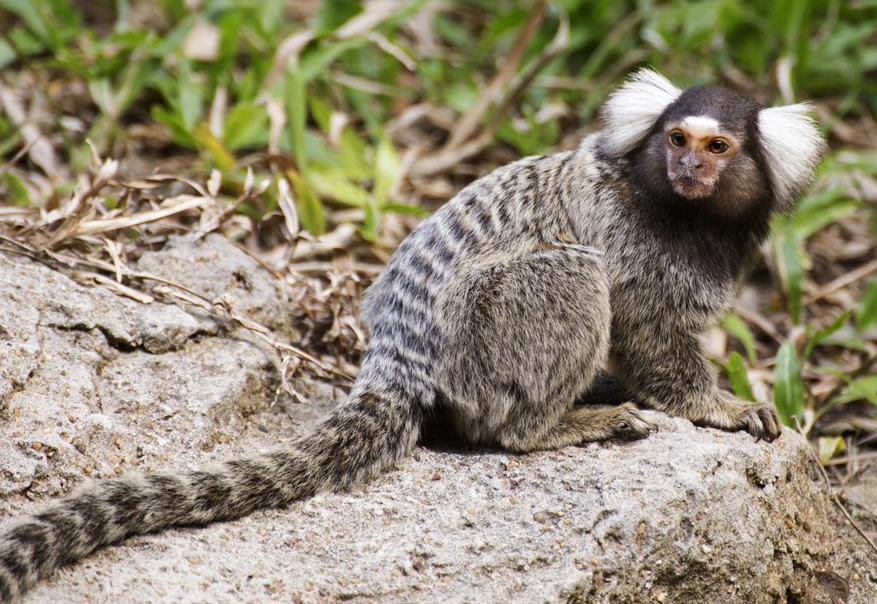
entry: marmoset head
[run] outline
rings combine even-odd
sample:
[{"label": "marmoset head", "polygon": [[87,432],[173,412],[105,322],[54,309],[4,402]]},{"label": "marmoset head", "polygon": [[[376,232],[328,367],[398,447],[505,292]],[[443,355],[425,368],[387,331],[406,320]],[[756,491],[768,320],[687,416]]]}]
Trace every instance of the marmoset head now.
[{"label": "marmoset head", "polygon": [[647,199],[664,200],[701,208],[725,216],[743,215],[754,209],[766,211],[787,212],[793,209],[797,196],[810,185],[824,149],[824,141],[806,103],[766,109],[750,98],[722,87],[697,87],[682,91],[654,71],[644,69],[637,72],[609,98],[604,108],[603,147],[610,155],[629,158],[631,182]]},{"label": "marmoset head", "polygon": [[666,162],[666,175],[673,192],[689,200],[706,198],[716,194],[720,180],[725,187],[731,186],[739,193],[744,189],[748,198],[766,194],[765,174],[757,168],[757,160],[760,154],[753,144],[759,108],[753,100],[726,89],[714,88],[694,88],[685,91],[665,110],[647,144],[649,155]]}]

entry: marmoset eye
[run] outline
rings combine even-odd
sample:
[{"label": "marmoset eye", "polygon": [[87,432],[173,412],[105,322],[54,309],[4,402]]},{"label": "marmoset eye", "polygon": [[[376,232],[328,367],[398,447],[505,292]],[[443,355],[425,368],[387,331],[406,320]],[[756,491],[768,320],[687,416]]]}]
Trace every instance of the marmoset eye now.
[{"label": "marmoset eye", "polygon": [[709,151],[714,154],[720,154],[724,153],[729,149],[729,145],[725,141],[718,139],[712,141],[708,147]]}]

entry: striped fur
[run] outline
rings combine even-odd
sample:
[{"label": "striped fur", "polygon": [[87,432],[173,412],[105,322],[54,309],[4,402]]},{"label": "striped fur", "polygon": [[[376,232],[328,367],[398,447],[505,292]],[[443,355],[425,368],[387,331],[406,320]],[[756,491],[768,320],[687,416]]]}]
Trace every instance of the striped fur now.
[{"label": "striped fur", "polygon": [[[642,404],[706,425],[775,439],[780,427],[771,406],[746,404],[717,389],[715,372],[700,350],[697,337],[728,309],[744,259],[765,236],[767,221],[778,202],[762,166],[756,132],[741,126],[740,137],[749,136],[745,186],[726,188],[724,195],[753,197],[733,200],[734,215],[724,221],[705,205],[691,207],[641,184],[666,181],[652,151],[663,143],[663,133],[649,134],[662,115],[673,110],[678,91],[655,73],[638,76],[609,101],[609,126],[640,93],[657,94],[654,107],[619,132],[608,130],[587,137],[576,151],[523,159],[473,183],[421,224],[402,244],[367,294],[363,313],[371,327],[371,341],[351,396],[313,431],[285,449],[195,472],[126,477],[90,484],[35,515],[14,521],[0,536],[0,600],[8,602],[60,566],[131,535],[243,516],[258,508],[283,505],[322,490],[338,490],[373,477],[407,455],[417,441],[423,416],[440,411],[450,414],[462,438],[523,452],[618,437],[645,437],[654,425],[631,402],[617,407],[575,407],[575,402],[610,358],[623,382]],[[780,172],[796,191],[811,177],[812,164]]]}]

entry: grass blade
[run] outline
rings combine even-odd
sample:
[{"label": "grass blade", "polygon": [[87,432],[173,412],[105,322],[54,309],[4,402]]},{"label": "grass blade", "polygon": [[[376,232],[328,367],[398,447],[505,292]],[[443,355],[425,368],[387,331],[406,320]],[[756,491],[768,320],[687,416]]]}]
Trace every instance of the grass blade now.
[{"label": "grass blade", "polygon": [[729,313],[724,317],[721,326],[729,333],[741,341],[746,351],[747,357],[750,363],[755,363],[757,359],[757,353],[755,343],[755,338],[748,326],[739,316],[733,313]]},{"label": "grass blade", "polygon": [[856,310],[856,323],[857,327],[860,332],[865,330],[872,325],[877,325],[877,277],[871,281],[865,292],[859,305]]},{"label": "grass blade", "polygon": [[287,175],[292,183],[297,201],[297,207],[298,215],[302,228],[306,230],[315,236],[323,235],[326,230],[326,217],[323,205],[319,199],[301,176],[291,171],[287,171]]},{"label": "grass blade", "polygon": [[809,358],[816,346],[817,346],[840,329],[845,324],[851,315],[851,311],[846,311],[837,319],[825,328],[816,332],[810,339],[808,343],[803,357],[805,360]]},{"label": "grass blade", "polygon": [[783,424],[795,428],[794,416],[803,422],[804,396],[804,388],[799,359],[792,343],[788,341],[781,346],[776,358],[774,386],[774,402],[779,416]]},{"label": "grass blade", "polygon": [[733,351],[725,368],[727,372],[734,392],[737,397],[746,400],[754,402],[756,400],[749,380],[745,364],[743,358],[738,352]]},{"label": "grass blade", "polygon": [[287,116],[289,132],[292,149],[292,153],[299,171],[302,175],[306,175],[306,161],[305,134],[307,114],[305,102],[305,85],[300,72],[298,60],[294,58],[289,61],[286,77],[285,89]]}]

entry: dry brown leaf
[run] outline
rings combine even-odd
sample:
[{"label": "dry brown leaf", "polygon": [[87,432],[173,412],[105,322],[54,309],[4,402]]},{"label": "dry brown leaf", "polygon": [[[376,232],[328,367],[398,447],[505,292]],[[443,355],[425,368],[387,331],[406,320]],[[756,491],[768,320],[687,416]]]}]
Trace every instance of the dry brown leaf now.
[{"label": "dry brown leaf", "polygon": [[165,202],[176,202],[171,207],[107,220],[103,219],[86,221],[80,224],[74,232],[75,236],[99,233],[136,226],[156,221],[191,210],[201,208],[211,204],[215,204],[215,201],[207,197],[197,197],[189,195],[180,195],[169,199]]}]

